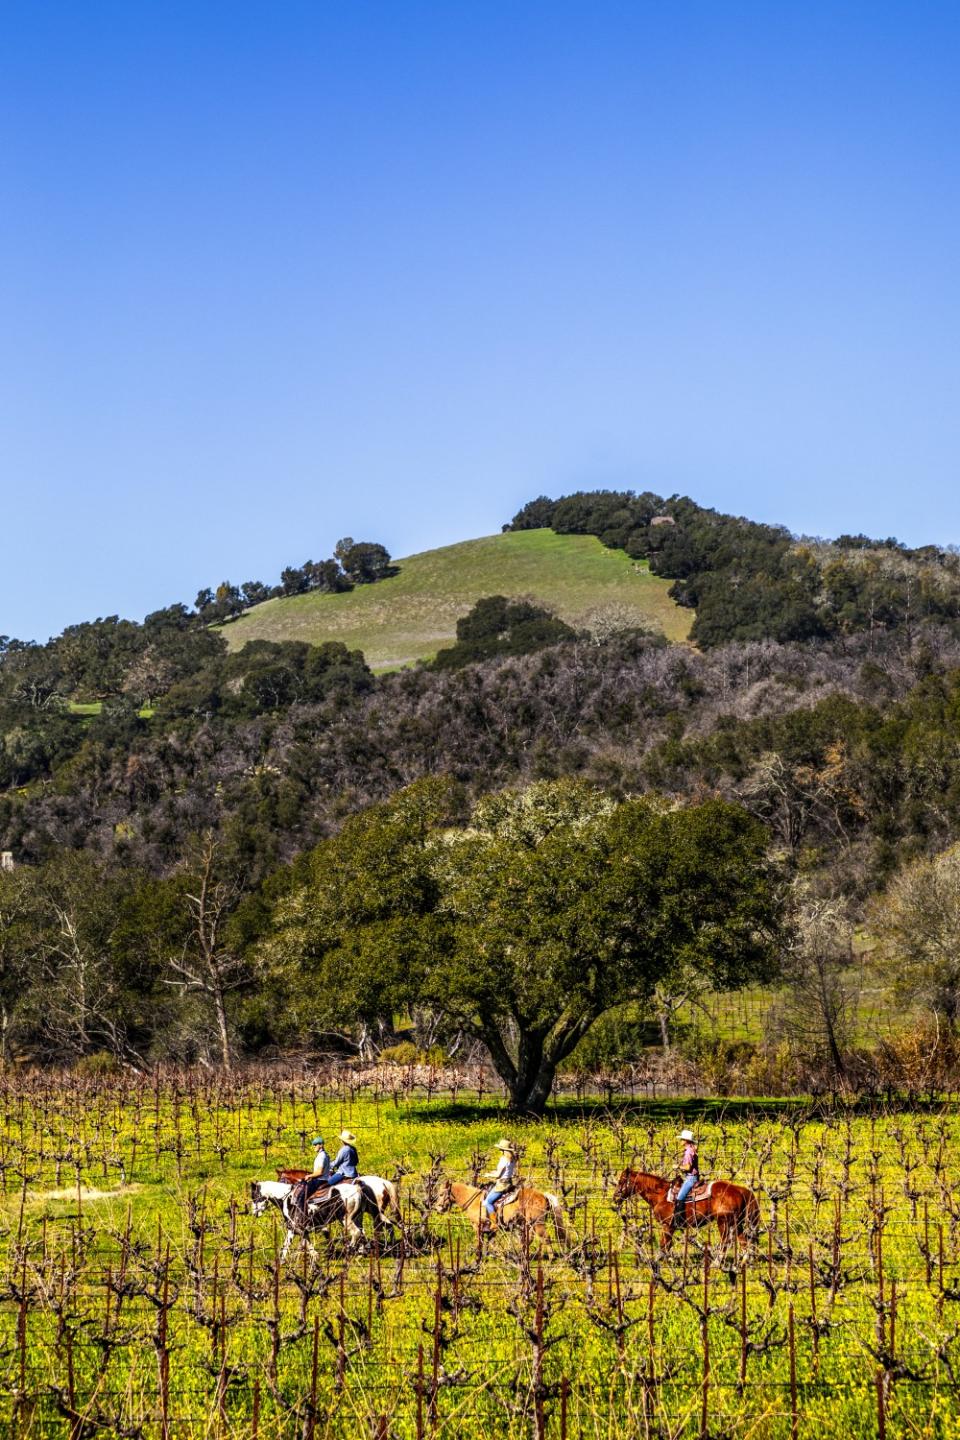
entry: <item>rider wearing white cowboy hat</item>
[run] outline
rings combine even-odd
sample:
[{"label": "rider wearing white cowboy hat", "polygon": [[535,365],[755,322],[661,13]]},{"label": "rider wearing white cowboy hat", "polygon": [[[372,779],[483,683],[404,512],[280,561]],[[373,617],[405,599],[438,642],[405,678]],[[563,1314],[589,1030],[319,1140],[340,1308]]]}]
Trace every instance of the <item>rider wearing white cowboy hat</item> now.
[{"label": "rider wearing white cowboy hat", "polygon": [[506,1139],[501,1139],[497,1144],[496,1149],[501,1152],[496,1171],[487,1172],[482,1178],[494,1180],[493,1186],[486,1194],[483,1204],[487,1215],[492,1222],[494,1217],[495,1207],[514,1186],[517,1172],[517,1162],[514,1144]]},{"label": "rider wearing white cowboy hat", "polygon": [[356,1136],[347,1129],[341,1131],[338,1137],[342,1143],[341,1147],[333,1161],[333,1173],[330,1174],[328,1182],[331,1186],[345,1180],[356,1180],[359,1172],[359,1159],[356,1147]]},{"label": "rider wearing white cowboy hat", "polygon": [[686,1207],[688,1196],[700,1180],[697,1145],[694,1134],[689,1128],[683,1128],[677,1138],[684,1142],[684,1148],[679,1167],[685,1176],[675,1199],[672,1225],[673,1229],[682,1228],[686,1222]]}]

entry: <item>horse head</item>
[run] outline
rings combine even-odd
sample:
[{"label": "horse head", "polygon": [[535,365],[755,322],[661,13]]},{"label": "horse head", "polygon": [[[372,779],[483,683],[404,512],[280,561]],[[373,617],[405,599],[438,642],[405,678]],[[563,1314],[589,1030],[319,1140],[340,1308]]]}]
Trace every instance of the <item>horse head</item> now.
[{"label": "horse head", "polygon": [[668,1188],[666,1181],[654,1175],[627,1167],[623,1170],[618,1180],[613,1199],[616,1206],[622,1205],[626,1199],[632,1196],[639,1196],[652,1206]]},{"label": "horse head", "polygon": [[251,1202],[251,1211],[254,1216],[258,1217],[265,1213],[269,1203],[266,1198],[261,1194],[261,1181],[253,1181],[250,1186]]},{"label": "horse head", "polygon": [[444,1180],[438,1187],[435,1200],[432,1208],[435,1213],[445,1213],[450,1210],[454,1202],[452,1188],[452,1183],[448,1180]]},{"label": "horse head", "polygon": [[634,1173],[630,1168],[625,1168],[619,1176],[613,1197],[613,1204],[619,1208],[629,1196],[634,1193],[632,1181]]}]

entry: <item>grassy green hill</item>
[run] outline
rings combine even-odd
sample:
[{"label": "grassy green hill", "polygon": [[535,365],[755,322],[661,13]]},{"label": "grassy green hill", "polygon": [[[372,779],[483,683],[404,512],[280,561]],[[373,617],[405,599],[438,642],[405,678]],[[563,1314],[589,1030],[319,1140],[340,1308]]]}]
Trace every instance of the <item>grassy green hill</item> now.
[{"label": "grassy green hill", "polygon": [[338,595],[311,594],[269,600],[223,628],[232,650],[254,639],[299,640],[314,644],[333,639],[363,651],[373,670],[397,668],[431,656],[455,639],[455,623],[479,598],[493,594],[531,598],[547,606],[570,624],[585,627],[601,617],[627,625],[645,625],[678,642],[687,638],[694,613],[676,606],[667,593],[672,582],[652,576],[643,562],[634,562],[624,552],[607,549],[594,536],[558,535],[545,529],[505,533],[463,542],[399,560],[397,576]]}]

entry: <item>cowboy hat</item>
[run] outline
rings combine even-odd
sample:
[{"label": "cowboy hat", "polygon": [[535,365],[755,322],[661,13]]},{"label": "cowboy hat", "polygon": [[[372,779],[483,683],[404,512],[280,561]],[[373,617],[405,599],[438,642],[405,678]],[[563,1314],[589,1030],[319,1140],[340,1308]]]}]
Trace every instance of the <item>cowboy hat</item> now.
[{"label": "cowboy hat", "polygon": [[495,1149],[513,1152],[514,1148],[513,1143],[505,1139],[502,1139],[497,1142]]},{"label": "cowboy hat", "polygon": [[345,1144],[352,1145],[356,1143],[356,1136],[351,1132],[347,1130],[342,1130],[339,1135],[339,1139],[345,1143]]},{"label": "cowboy hat", "polygon": [[695,1136],[691,1130],[686,1128],[679,1132],[678,1138],[686,1142],[695,1142]]}]

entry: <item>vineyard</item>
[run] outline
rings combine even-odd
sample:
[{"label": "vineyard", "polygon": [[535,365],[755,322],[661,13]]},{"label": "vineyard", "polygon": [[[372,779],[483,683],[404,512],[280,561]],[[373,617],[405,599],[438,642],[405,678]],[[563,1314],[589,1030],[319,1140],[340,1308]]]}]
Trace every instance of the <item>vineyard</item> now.
[{"label": "vineyard", "polygon": [[[22,1076],[0,1083],[0,1434],[27,1437],[429,1437],[762,1437],[956,1434],[960,1366],[960,1206],[956,1205],[958,1124],[952,1110],[822,1114],[776,1102],[560,1102],[545,1123],[507,1123],[497,1099],[468,1092],[430,1096],[257,1073],[241,1078],[190,1073],[162,1078]],[[282,1260],[279,1215],[252,1216],[250,1182],[275,1178],[277,1166],[307,1163],[310,1135],[347,1126],[357,1133],[363,1168],[399,1181],[404,1225],[390,1238],[348,1252],[340,1227]],[[684,1231],[669,1254],[661,1253],[646,1205],[613,1206],[617,1177],[626,1164],[665,1174],[675,1168],[679,1124],[697,1127],[705,1171],[750,1186],[760,1199],[763,1223],[756,1247],[721,1251],[716,1231]],[[563,1196],[565,1233],[543,1246],[520,1231],[478,1241],[462,1215],[436,1212],[443,1179],[477,1179],[504,1128],[520,1145],[524,1177]]]}]

